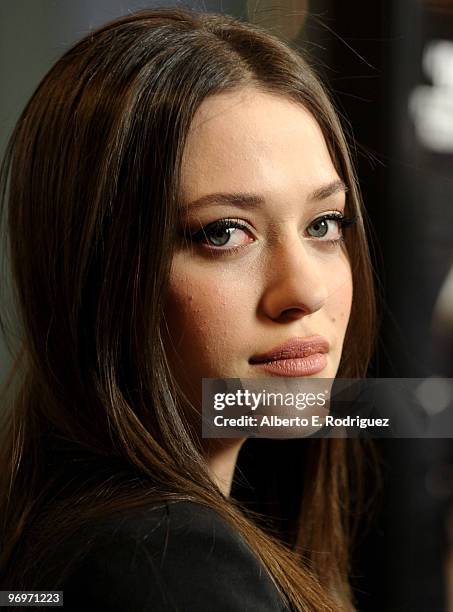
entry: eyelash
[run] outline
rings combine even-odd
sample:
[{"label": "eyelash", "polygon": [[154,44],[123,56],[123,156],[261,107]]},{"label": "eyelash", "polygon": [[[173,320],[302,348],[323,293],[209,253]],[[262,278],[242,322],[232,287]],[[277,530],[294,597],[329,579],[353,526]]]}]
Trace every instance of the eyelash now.
[{"label": "eyelash", "polygon": [[[220,231],[228,229],[239,229],[249,231],[249,227],[243,223],[240,219],[228,218],[224,218],[208,224],[196,232],[192,233],[189,232],[183,233],[183,237],[195,243],[201,243],[209,235],[208,231]],[[339,246],[344,240],[343,230],[349,227],[355,223],[358,217],[354,217],[346,218],[341,211],[332,211],[314,219],[308,227],[312,226],[323,221],[333,220],[339,222],[341,233],[340,238],[324,240],[321,239],[318,241],[330,247]],[[207,245],[213,255],[219,256],[237,253],[239,251],[247,245],[240,245],[235,247],[225,248],[218,248],[213,245]],[[317,237],[312,237],[315,241]]]}]

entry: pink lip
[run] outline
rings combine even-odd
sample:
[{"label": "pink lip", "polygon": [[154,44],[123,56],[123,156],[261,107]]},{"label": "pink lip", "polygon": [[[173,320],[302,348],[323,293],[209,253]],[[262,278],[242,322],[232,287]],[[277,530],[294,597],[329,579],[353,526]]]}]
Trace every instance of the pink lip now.
[{"label": "pink lip", "polygon": [[329,351],[329,344],[326,339],[318,335],[304,338],[293,338],[265,353],[260,354],[253,357],[249,360],[250,363],[261,367],[270,374],[282,376],[306,376],[316,374],[324,369],[327,364],[327,358],[325,354]]},{"label": "pink lip", "polygon": [[319,335],[302,338],[293,338],[279,345],[264,353],[252,356],[249,361],[252,364],[271,362],[279,360],[291,360],[303,358],[317,354],[327,353],[329,350],[329,344],[327,340]]},{"label": "pink lip", "polygon": [[259,367],[272,375],[276,375],[288,377],[299,377],[317,374],[325,368],[327,364],[327,359],[325,354],[321,353],[316,353],[304,358],[279,360],[268,362],[264,362],[255,364],[255,367]]}]

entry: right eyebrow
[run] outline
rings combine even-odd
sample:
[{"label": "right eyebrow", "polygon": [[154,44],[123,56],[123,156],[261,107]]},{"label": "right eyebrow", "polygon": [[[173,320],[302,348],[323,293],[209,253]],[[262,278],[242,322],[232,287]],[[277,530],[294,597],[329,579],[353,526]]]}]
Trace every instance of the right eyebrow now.
[{"label": "right eyebrow", "polygon": [[265,202],[265,199],[261,196],[257,194],[245,193],[212,193],[201,197],[186,205],[186,208],[196,209],[210,205],[234,205],[245,208],[256,209]]}]

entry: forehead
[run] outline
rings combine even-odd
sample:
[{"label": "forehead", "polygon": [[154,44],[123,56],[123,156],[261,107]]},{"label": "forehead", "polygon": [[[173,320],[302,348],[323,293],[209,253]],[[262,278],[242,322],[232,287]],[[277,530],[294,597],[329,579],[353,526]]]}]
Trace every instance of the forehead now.
[{"label": "forehead", "polygon": [[338,177],[330,156],[321,128],[311,113],[300,104],[278,95],[251,89],[242,90],[214,95],[203,101],[194,117],[184,151],[182,170],[182,190],[187,199],[194,199],[214,190],[258,190],[265,195],[267,190],[270,196],[277,191],[294,189],[300,196]]}]

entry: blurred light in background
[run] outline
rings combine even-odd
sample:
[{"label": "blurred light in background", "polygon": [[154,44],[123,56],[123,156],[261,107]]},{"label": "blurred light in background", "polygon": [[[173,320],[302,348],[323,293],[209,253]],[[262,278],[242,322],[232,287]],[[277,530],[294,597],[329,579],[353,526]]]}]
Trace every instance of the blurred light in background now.
[{"label": "blurred light in background", "polygon": [[425,48],[423,54],[423,65],[426,76],[431,79],[433,85],[417,85],[410,95],[409,109],[413,118],[418,137],[422,145],[426,148],[436,152],[446,153],[453,152],[453,42],[444,40],[437,40],[429,43]]},{"label": "blurred light in background", "polygon": [[421,382],[415,392],[415,394],[428,415],[438,414],[447,408],[453,399],[453,379],[448,379],[435,377],[431,377]]}]

